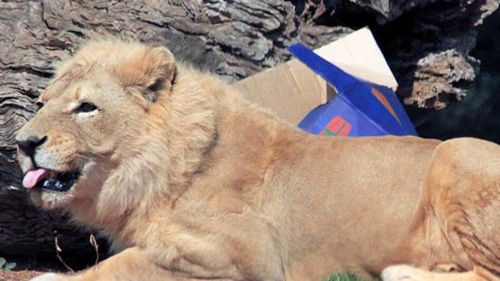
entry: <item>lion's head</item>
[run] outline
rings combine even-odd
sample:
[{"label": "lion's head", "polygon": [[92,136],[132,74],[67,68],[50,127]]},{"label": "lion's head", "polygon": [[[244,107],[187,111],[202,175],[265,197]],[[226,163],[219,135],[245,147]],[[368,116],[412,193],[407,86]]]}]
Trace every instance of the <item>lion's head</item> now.
[{"label": "lion's head", "polygon": [[[155,121],[169,102],[168,98],[176,72],[176,66],[173,56],[166,48],[147,46],[139,43],[121,42],[114,40],[103,40],[89,43],[71,59],[59,67],[54,78],[39,99],[41,108],[35,116],[19,130],[16,139],[18,146],[18,158],[24,174],[23,186],[31,191],[33,201],[44,208],[57,208],[64,207],[72,201],[94,200],[98,196],[104,183],[112,177],[125,184],[128,180],[123,162],[134,160],[134,154],[140,154],[140,150],[154,142],[155,135],[151,133],[155,126]],[[149,167],[137,167],[135,177],[140,176],[140,170]],[[122,170],[120,176],[113,173],[118,169]],[[128,163],[129,166],[147,164]],[[119,201],[128,199],[115,198]]]}]

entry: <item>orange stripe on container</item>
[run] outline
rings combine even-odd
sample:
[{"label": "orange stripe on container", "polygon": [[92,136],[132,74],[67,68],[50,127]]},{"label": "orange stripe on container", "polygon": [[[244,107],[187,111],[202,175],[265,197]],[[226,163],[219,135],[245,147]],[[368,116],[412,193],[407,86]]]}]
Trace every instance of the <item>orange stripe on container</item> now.
[{"label": "orange stripe on container", "polygon": [[385,96],[379,91],[375,88],[372,87],[371,90],[372,93],[384,106],[393,116],[401,125],[401,121],[399,119],[399,118],[393,109],[391,105]]}]

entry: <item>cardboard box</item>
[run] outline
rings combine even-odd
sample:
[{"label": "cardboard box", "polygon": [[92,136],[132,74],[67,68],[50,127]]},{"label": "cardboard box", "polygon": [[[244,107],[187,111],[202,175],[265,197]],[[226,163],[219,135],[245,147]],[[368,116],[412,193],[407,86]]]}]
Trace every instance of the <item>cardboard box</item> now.
[{"label": "cardboard box", "polygon": [[[271,110],[284,120],[297,125],[311,110],[332,100],[337,103],[345,102],[344,98],[336,98],[338,93],[327,81],[301,62],[295,59],[286,63],[255,75],[234,84],[236,88],[246,95],[247,99]],[[396,101],[396,109],[392,110],[384,104],[389,113],[397,120],[402,108],[392,92],[397,88],[397,83],[388,66],[369,29],[364,28],[316,50],[315,53],[319,55],[328,63],[332,63],[360,79],[359,81],[369,81],[386,87],[375,87],[376,92],[371,93],[379,96],[378,102],[385,102],[391,104]],[[362,122],[363,115],[355,125],[356,129],[348,128],[353,124],[347,124],[343,118],[332,118],[328,126],[342,134],[350,134],[355,135]],[[347,104],[351,109],[360,111],[352,104]],[[407,117],[403,110],[404,118],[406,122]],[[388,96],[384,100],[380,100],[384,96]],[[410,130],[414,132],[413,126]],[[393,111],[397,111],[395,116]]]}]

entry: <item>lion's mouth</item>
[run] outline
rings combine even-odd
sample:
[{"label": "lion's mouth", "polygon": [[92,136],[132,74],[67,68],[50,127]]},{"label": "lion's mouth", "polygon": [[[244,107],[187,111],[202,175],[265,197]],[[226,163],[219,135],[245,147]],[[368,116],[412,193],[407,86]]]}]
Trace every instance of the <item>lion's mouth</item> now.
[{"label": "lion's mouth", "polygon": [[23,181],[23,186],[26,188],[31,189],[36,187],[56,191],[62,192],[67,191],[72,187],[77,180],[80,174],[79,172],[57,172],[41,168],[35,168],[37,169],[29,170],[25,175]]}]

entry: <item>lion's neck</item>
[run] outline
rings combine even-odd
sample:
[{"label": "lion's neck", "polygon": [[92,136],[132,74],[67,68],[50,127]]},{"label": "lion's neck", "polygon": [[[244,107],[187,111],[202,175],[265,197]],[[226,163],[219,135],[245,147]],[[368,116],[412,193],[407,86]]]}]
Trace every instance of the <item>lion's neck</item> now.
[{"label": "lion's neck", "polygon": [[180,194],[186,189],[193,174],[201,169],[204,156],[215,143],[217,136],[216,121],[217,101],[213,95],[203,92],[203,88],[193,83],[194,79],[189,72],[179,73],[177,79],[180,79],[171,94],[167,94],[159,99],[156,105],[151,107],[147,116],[148,127],[144,136],[136,143],[123,152],[118,166],[112,170],[107,178],[103,183],[97,200],[93,202],[81,202],[85,206],[73,211],[78,220],[86,224],[103,229],[111,236],[126,241],[134,230],[133,224],[137,224],[136,219],[147,219],[152,208],[157,204],[159,209],[171,205]]}]

